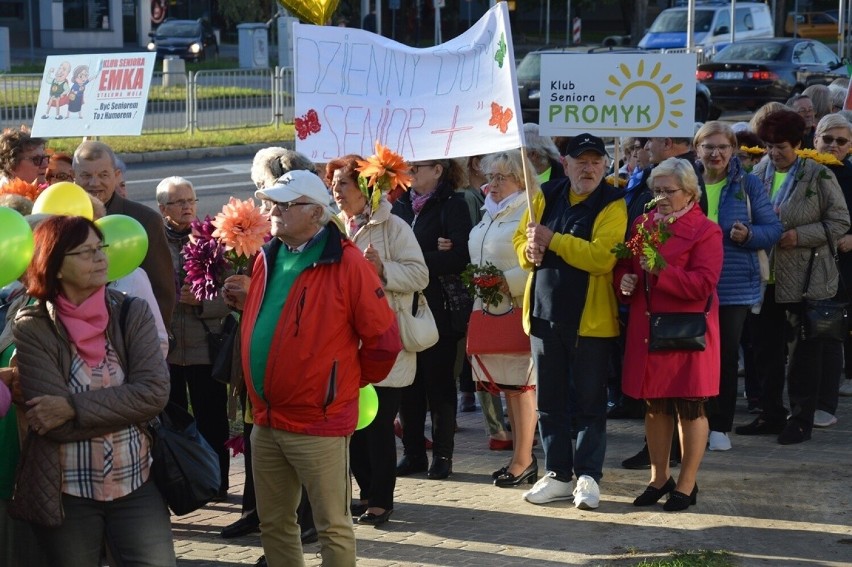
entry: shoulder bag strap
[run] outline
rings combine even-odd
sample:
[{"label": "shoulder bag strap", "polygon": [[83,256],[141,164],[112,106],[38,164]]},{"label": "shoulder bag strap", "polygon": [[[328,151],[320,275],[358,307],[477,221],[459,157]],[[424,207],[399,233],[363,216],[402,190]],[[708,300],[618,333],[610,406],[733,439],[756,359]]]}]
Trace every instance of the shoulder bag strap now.
[{"label": "shoulder bag strap", "polygon": [[[842,272],[839,265],[839,257],[831,234],[825,222],[821,222],[825,232],[830,253],[833,258],[837,268],[840,285],[845,293],[848,289],[845,283]],[[849,295],[846,292],[844,296]]]},{"label": "shoulder bag strap", "polygon": [[[650,285],[647,271],[643,270],[643,274],[644,286],[646,298],[647,311],[651,314],[652,310],[650,304]],[[712,300],[713,294],[711,293],[707,301],[704,309],[705,315],[708,315],[712,304]]]}]

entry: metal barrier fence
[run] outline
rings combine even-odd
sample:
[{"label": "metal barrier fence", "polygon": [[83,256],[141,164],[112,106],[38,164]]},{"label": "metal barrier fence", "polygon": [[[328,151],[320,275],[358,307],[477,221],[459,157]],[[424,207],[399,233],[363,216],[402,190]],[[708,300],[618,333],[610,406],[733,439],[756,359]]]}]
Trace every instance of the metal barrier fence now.
[{"label": "metal barrier fence", "polygon": [[[276,68],[244,70],[243,69],[171,73],[154,72],[143,127],[143,133],[168,133],[205,131],[287,124],[294,119],[293,68]],[[36,113],[45,111],[45,101],[38,101],[42,75],[0,75],[0,128],[17,127],[23,124],[31,125]]]}]

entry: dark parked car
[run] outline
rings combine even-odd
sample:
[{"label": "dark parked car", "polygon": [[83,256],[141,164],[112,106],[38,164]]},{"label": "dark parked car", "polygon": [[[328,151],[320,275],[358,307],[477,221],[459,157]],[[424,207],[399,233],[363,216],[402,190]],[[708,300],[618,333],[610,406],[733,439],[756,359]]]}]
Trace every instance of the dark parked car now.
[{"label": "dark parked car", "polygon": [[836,78],[849,76],[844,61],[819,41],[793,38],[743,41],[727,46],[715,55],[711,62],[699,65],[696,74],[697,79],[709,88],[715,108],[725,110],[753,110],[770,101],[786,102],[788,98],[814,84],[827,85]]},{"label": "dark parked car", "polygon": [[147,46],[149,51],[156,51],[158,58],[176,56],[189,61],[200,61],[206,58],[218,56],[218,45],[213,28],[206,20],[189,20],[167,19],[154,31],[150,33],[151,40]]},{"label": "dark parked car", "polygon": [[[647,54],[647,51],[633,49],[575,47],[573,48],[551,48],[534,51],[529,53],[518,63],[516,72],[523,122],[539,122],[540,81],[541,53],[636,53]],[[696,83],[695,116],[695,121],[704,122],[711,118],[711,111],[712,105],[710,92],[703,84]]]}]

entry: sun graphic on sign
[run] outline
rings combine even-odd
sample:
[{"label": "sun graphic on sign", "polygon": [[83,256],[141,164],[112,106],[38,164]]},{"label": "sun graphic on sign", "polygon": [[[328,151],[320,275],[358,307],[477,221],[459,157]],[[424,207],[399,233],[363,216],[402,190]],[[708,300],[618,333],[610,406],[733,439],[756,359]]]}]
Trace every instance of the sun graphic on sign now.
[{"label": "sun graphic on sign", "polygon": [[655,63],[646,78],[645,59],[640,59],[634,72],[624,63],[619,64],[620,77],[612,73],[608,79],[611,84],[620,89],[620,94],[617,89],[608,88],[605,93],[612,96],[618,96],[621,102],[632,90],[640,88],[647,88],[652,90],[659,100],[659,114],[655,122],[642,130],[649,131],[654,129],[666,120],[669,126],[674,128],[678,127],[678,119],[684,118],[684,111],[678,108],[686,103],[686,99],[682,97],[683,83],[672,81],[672,76],[669,72],[660,78],[662,63]]}]

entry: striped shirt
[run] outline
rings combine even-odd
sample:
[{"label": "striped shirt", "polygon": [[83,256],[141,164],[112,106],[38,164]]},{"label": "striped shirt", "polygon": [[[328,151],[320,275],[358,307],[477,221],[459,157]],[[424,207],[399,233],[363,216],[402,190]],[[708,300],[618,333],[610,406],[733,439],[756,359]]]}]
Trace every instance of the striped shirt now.
[{"label": "striped shirt", "polygon": [[[148,439],[138,426],[130,425],[105,435],[61,445],[62,493],[102,501],[110,501],[127,495],[137,489],[149,478],[150,450]],[[124,374],[114,350],[107,341],[106,359],[97,366],[91,368],[79,355],[72,344],[73,355],[68,387],[71,395],[121,385],[124,381]]]}]

